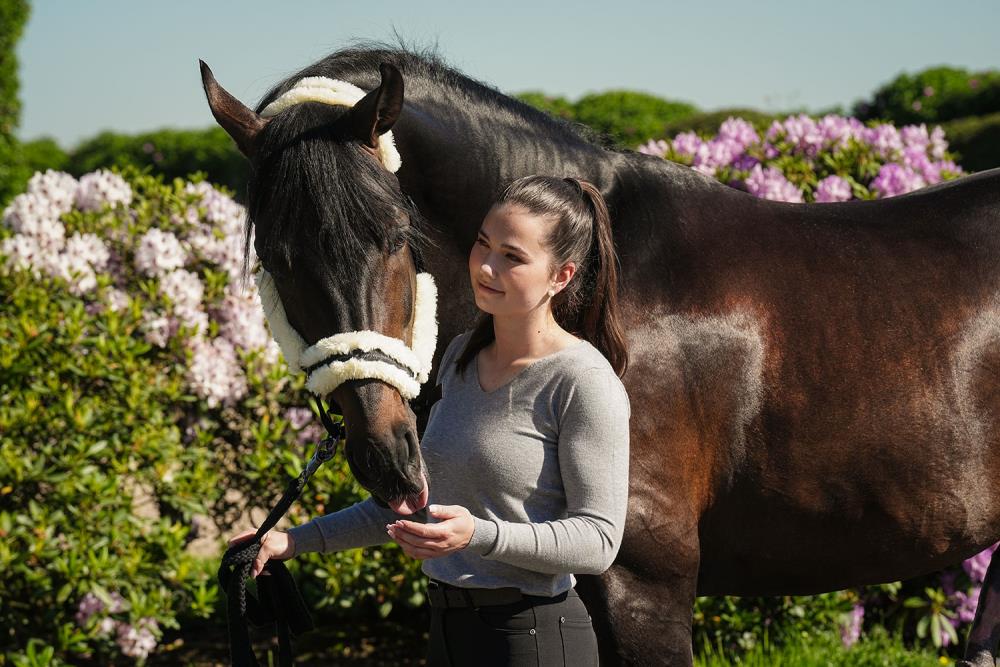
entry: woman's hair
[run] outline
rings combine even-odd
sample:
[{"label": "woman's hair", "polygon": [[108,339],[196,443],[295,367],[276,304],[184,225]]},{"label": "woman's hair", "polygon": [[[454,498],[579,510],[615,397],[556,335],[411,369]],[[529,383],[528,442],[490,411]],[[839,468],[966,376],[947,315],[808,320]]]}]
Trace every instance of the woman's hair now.
[{"label": "woman's hair", "polygon": [[[493,205],[494,209],[506,205],[516,205],[551,223],[541,242],[553,258],[549,273],[554,273],[567,262],[575,262],[576,271],[569,283],[551,299],[553,317],[562,328],[588,341],[606,357],[617,374],[622,377],[627,369],[628,357],[618,304],[618,259],[615,251],[608,210],[602,195],[594,185],[581,179],[534,175],[518,179],[509,184]],[[456,367],[460,374],[480,350],[494,340],[493,316],[487,312],[477,323],[456,362]]]}]

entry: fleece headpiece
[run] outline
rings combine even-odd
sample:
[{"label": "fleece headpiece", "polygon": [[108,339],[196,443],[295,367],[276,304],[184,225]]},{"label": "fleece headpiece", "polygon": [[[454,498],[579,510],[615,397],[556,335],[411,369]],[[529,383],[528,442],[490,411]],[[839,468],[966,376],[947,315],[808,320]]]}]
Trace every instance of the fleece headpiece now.
[{"label": "fleece headpiece", "polygon": [[[315,102],[352,107],[365,96],[365,92],[353,84],[340,80],[319,76],[302,78],[291,88],[266,106],[261,113],[261,117],[271,117],[296,104],[304,102]],[[379,136],[378,152],[380,160],[388,171],[395,173],[401,167],[401,158],[395,146],[391,129]]]},{"label": "fleece headpiece", "polygon": [[[269,327],[285,358],[290,369],[308,372],[307,389],[319,396],[324,396],[346,381],[357,379],[378,379],[395,387],[404,399],[414,399],[419,393],[421,384],[427,381],[437,340],[437,324],[436,315],[437,291],[432,275],[424,272],[417,274],[411,347],[399,339],[368,330],[346,332],[324,338],[310,346],[289,323],[272,277],[261,268],[254,276]],[[297,103],[311,101],[337,105],[352,106],[364,96],[364,91],[350,83],[325,77],[306,77],[264,108],[261,116],[272,116]],[[394,172],[400,168],[401,160],[392,138],[390,130],[379,136],[379,158],[387,170]],[[362,354],[371,352],[381,353],[362,358]]]}]

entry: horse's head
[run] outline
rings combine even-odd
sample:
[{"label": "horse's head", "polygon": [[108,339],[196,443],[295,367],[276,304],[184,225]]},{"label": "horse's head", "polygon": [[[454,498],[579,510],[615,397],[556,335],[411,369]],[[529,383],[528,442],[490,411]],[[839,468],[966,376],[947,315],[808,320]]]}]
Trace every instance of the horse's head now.
[{"label": "horse's head", "polygon": [[428,273],[417,275],[418,210],[401,190],[394,171],[400,165],[389,132],[403,109],[403,79],[397,68],[382,64],[380,87],[366,94],[350,85],[321,77],[283,84],[265,98],[268,104],[256,112],[246,107],[218,85],[209,67],[201,62],[202,80],[212,113],[252,164],[248,190],[248,246],[251,236],[262,270],[256,275],[271,328],[290,366],[309,372],[309,390],[334,402],[348,425],[346,453],[354,477],[380,501],[407,515],[427,504],[427,485],[419,450],[414,415],[408,404],[427,377],[436,336],[434,287]]}]

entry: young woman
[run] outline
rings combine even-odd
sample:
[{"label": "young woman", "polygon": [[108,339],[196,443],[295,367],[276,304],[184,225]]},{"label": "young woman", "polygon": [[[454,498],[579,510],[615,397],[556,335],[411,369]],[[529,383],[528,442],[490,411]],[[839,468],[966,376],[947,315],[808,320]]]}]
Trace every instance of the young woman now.
[{"label": "young woman", "polygon": [[[599,574],[611,566],[621,543],[627,506],[630,403],[620,379],[627,367],[627,353],[618,315],[616,259],[607,208],[597,188],[583,180],[531,175],[510,183],[485,217],[469,256],[469,278],[482,317],[476,327],[455,337],[446,348],[437,377],[443,396],[433,407],[421,443],[431,502],[427,524],[407,520],[369,499],[284,532],[271,531],[265,537],[252,574],[259,574],[269,558],[285,559],[311,551],[330,552],[394,541],[411,557],[423,560],[431,606],[428,665],[598,665],[597,642],[586,608],[574,590],[575,574]],[[254,534],[249,531],[231,540],[230,545]]]}]

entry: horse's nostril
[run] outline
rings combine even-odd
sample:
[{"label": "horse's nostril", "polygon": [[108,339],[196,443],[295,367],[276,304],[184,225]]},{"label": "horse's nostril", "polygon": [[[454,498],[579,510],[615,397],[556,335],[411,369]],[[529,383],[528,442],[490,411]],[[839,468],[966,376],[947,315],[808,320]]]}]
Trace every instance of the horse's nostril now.
[{"label": "horse's nostril", "polygon": [[408,460],[414,460],[418,455],[419,445],[416,436],[411,429],[407,429],[404,435],[407,445]]}]

